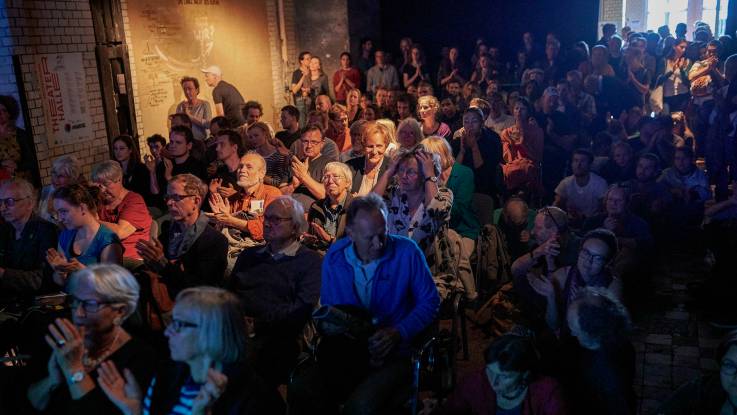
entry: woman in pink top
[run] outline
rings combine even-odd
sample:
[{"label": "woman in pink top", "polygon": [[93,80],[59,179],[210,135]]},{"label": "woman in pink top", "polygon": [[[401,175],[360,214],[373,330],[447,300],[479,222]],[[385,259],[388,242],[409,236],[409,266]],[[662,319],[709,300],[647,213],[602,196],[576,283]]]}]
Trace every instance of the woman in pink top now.
[{"label": "woman in pink top", "polygon": [[533,189],[538,189],[540,181],[540,175],[539,166],[542,161],[544,132],[531,115],[531,106],[527,100],[519,99],[514,108],[515,124],[503,131],[501,137],[504,163],[503,168],[505,183],[509,191],[527,187]]}]

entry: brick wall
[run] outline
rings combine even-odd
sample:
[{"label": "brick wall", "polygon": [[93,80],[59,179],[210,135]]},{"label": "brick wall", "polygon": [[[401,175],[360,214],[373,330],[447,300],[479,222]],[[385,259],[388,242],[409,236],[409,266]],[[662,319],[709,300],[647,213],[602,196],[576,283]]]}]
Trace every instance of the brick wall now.
[{"label": "brick wall", "polygon": [[622,28],[624,19],[624,6],[625,0],[600,0],[599,15],[599,21],[597,39],[601,37],[601,27],[606,23],[615,23],[618,32]]},{"label": "brick wall", "polygon": [[[19,55],[30,118],[27,123],[31,128],[39,164],[41,178],[46,185],[50,179],[50,164],[55,157],[73,152],[83,164],[84,173],[88,173],[92,165],[108,158],[109,150],[106,134],[100,89],[100,83],[95,55],[95,43],[92,19],[89,2],[85,0],[72,0],[60,1],[0,0],[0,94],[9,94],[18,98],[18,87],[12,64],[12,55]],[[82,52],[86,77],[88,107],[93,124],[93,141],[53,147],[49,146],[35,66],[37,54]]]}]

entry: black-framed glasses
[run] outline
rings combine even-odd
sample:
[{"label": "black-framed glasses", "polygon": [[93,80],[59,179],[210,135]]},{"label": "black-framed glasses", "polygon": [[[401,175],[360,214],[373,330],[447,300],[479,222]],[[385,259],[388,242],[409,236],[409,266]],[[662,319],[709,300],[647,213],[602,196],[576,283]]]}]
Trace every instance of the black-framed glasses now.
[{"label": "black-framed glasses", "polygon": [[101,302],[94,300],[84,300],[71,296],[67,297],[67,303],[74,312],[81,305],[85,313],[96,313],[102,308],[107,305],[113,304],[110,302]]},{"label": "black-framed glasses", "polygon": [[172,319],[172,320],[168,327],[176,333],[180,333],[183,328],[195,328],[199,327],[198,324],[178,319]]},{"label": "black-framed glasses", "polygon": [[606,256],[594,254],[592,253],[588,250],[582,247],[579,253],[579,254],[583,259],[587,261],[591,261],[597,263],[602,263],[606,261]]},{"label": "black-framed glasses", "polygon": [[165,202],[173,201],[175,202],[179,202],[186,198],[193,197],[197,196],[195,195],[188,195],[170,194],[166,194],[164,197]]},{"label": "black-framed glasses", "polygon": [[4,199],[0,198],[0,206],[4,205],[10,208],[14,207],[16,203],[16,202],[30,198],[28,197],[24,197],[22,198],[6,198]]}]

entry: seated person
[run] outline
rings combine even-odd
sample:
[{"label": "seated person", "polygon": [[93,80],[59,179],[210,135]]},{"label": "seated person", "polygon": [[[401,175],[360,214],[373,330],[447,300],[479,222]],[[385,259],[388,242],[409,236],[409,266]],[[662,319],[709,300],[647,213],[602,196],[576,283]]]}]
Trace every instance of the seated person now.
[{"label": "seated person", "polygon": [[712,198],[708,179],[705,173],[696,166],[694,153],[692,149],[688,147],[678,147],[675,151],[673,166],[664,169],[657,181],[666,184],[676,200],[682,202],[695,205],[696,210],[702,210],[704,202]]},{"label": "seated person", "polygon": [[511,413],[557,415],[569,414],[569,410],[560,384],[553,378],[535,374],[539,357],[532,339],[512,334],[507,334],[495,339],[487,349],[484,354],[486,364],[483,369],[475,371],[460,382],[439,413],[443,415],[464,414],[486,414],[490,415]]},{"label": "seated person", "polygon": [[367,122],[363,120],[357,120],[351,124],[349,131],[351,138],[351,148],[340,154],[339,161],[344,162],[344,163],[354,158],[358,158],[364,156],[363,139],[363,132]]},{"label": "seated person", "polygon": [[[388,207],[387,228],[389,234],[405,236],[415,241],[424,253],[431,270],[436,274],[447,271],[454,264],[438,262],[444,258],[441,251],[437,253],[435,241],[444,238],[447,232],[453,201],[453,194],[449,189],[440,183],[438,177],[441,173],[439,155],[427,152],[421,144],[409,151],[401,150],[381,177],[372,192],[384,197]],[[441,292],[441,298],[445,298],[446,292]],[[393,181],[397,185],[390,185]]]},{"label": "seated person", "polygon": [[[402,406],[408,396],[408,387],[411,383],[411,370],[409,346],[413,339],[433,322],[438,312],[439,297],[423,255],[415,243],[404,237],[387,234],[387,208],[379,196],[372,194],[353,199],[348,211],[346,231],[348,237],[336,241],[330,248],[323,261],[320,303],[325,306],[349,306],[367,311],[377,329],[367,340],[367,352],[361,351],[349,373],[356,381],[349,384],[343,379],[338,379],[325,372],[325,363],[297,376],[289,386],[288,397],[291,414],[313,414],[334,412],[338,404],[343,403],[342,413],[382,414]],[[348,393],[339,395],[327,383],[339,383]]]},{"label": "seated person", "polygon": [[49,327],[49,332],[44,338],[52,351],[47,363],[48,371],[45,377],[30,385],[26,396],[35,410],[42,412],[59,413],[117,413],[115,405],[106,398],[104,381],[99,375],[108,364],[127,368],[126,380],[146,385],[151,378],[156,362],[153,351],[146,343],[134,337],[123,328],[124,321],[136,311],[139,294],[139,285],[130,272],[119,266],[110,264],[97,264],[70,275],[66,288],[71,300],[71,321],[65,318],[56,319]]},{"label": "seated person", "polygon": [[307,217],[309,227],[302,242],[317,250],[324,251],[334,242],[345,235],[345,221],[347,210],[353,198],[349,191],[352,184],[352,173],[348,166],[339,162],[330,162],[324,168],[322,182],[325,187],[326,199],[314,202],[310,208]]},{"label": "seated person", "polygon": [[73,155],[65,155],[54,159],[52,163],[50,175],[51,177],[51,183],[42,188],[38,209],[38,215],[42,218],[59,226],[59,222],[53,207],[53,194],[55,190],[68,185],[82,183],[85,179],[81,173],[81,167],[77,158]]},{"label": "seated person", "polygon": [[531,235],[535,221],[536,214],[535,210],[529,208],[526,202],[521,197],[509,197],[503,208],[497,209],[494,213],[494,223],[502,234],[506,243],[510,258],[517,259],[530,251]]},{"label": "seated person", "polygon": [[264,184],[278,188],[286,187],[289,182],[291,173],[290,168],[291,159],[285,148],[284,150],[277,147],[278,142],[272,135],[272,130],[266,123],[260,122],[256,122],[248,128],[245,140],[248,151],[254,151],[260,155],[265,159],[266,167],[266,174],[264,178]]},{"label": "seated person", "polygon": [[169,184],[166,197],[170,219],[162,223],[159,239],[141,240],[136,245],[139,255],[144,259],[146,267],[158,275],[167,288],[169,297],[173,299],[182,290],[189,287],[204,285],[218,286],[222,284],[227,263],[228,242],[224,235],[208,225],[209,219],[201,210],[201,205],[207,194],[207,188],[199,178],[190,174],[181,174],[173,177]]},{"label": "seated person", "polygon": [[171,359],[165,366],[155,372],[150,383],[130,376],[127,371],[129,366],[122,362],[105,363],[98,371],[100,385],[107,396],[123,414],[168,414],[172,413],[205,414],[245,413],[250,414],[285,414],[284,404],[276,390],[267,387],[256,373],[249,367],[245,354],[247,336],[243,314],[236,296],[222,289],[213,287],[195,287],[184,290],[177,296],[172,321],[166,330]]},{"label": "seated person", "polygon": [[212,212],[205,214],[212,218],[218,229],[222,229],[229,242],[228,262],[230,270],[239,253],[245,248],[261,244],[264,238],[264,209],[281,194],[277,188],[263,183],[266,172],[266,162],[258,153],[248,153],[240,159],[237,184],[242,190],[232,202],[217,193],[210,193],[209,202]]},{"label": "seated person", "polygon": [[[301,131],[300,135],[300,139],[295,140],[289,148],[289,152],[295,155],[301,159],[305,157],[303,152],[304,148],[301,140],[306,130],[311,127],[318,127],[321,132],[325,131],[324,123],[321,114],[314,111],[309,114],[307,124]],[[340,156],[340,152],[336,143],[332,139],[325,137],[323,133],[324,143],[323,147],[321,150],[322,154],[330,161],[338,160]]]},{"label": "seated person", "polygon": [[149,172],[146,167],[142,162],[140,155],[133,138],[128,135],[122,135],[115,138],[112,144],[112,148],[114,156],[114,160],[119,163],[123,172],[123,177],[122,182],[124,187],[146,198],[150,190]]},{"label": "seated person", "polygon": [[699,377],[680,386],[660,407],[656,413],[666,415],[697,414],[695,413],[714,414],[728,413],[734,409],[734,402],[737,402],[737,391],[734,387],[734,379],[737,374],[737,330],[732,330],[726,334],[716,351],[716,360],[719,365],[719,371]]},{"label": "seated person", "polygon": [[610,231],[603,229],[597,229],[586,234],[579,252],[577,263],[572,266],[563,267],[547,275],[536,276],[531,274],[527,276],[527,281],[532,289],[540,296],[545,299],[545,319],[549,327],[553,330],[557,330],[565,326],[567,307],[577,298],[578,292],[587,287],[599,287],[607,289],[617,298],[621,298],[622,292],[621,280],[611,273],[608,267],[616,256],[618,251],[616,236]]},{"label": "seated person", "polygon": [[587,219],[582,228],[583,233],[599,228],[604,228],[610,230],[616,235],[619,246],[619,254],[612,265],[616,275],[624,276],[635,269],[640,262],[648,256],[652,247],[652,237],[648,224],[643,219],[628,211],[627,206],[628,195],[627,188],[615,184],[610,187],[604,197],[605,212]]},{"label": "seated person", "polygon": [[501,138],[504,163],[502,167],[504,175],[504,181],[508,189],[512,191],[531,186],[539,187],[540,179],[540,166],[543,156],[543,131],[538,125],[534,118],[532,105],[526,99],[521,99],[516,102],[514,109],[514,125],[502,131]]},{"label": "seated person", "polygon": [[672,196],[668,190],[667,186],[661,182],[656,181],[659,171],[659,166],[660,162],[658,157],[651,153],[646,153],[638,157],[635,178],[623,184],[630,189],[630,199],[628,205],[631,211],[644,219],[650,224],[652,229],[657,237],[658,231],[665,226],[664,219],[664,215],[668,210],[672,202]]},{"label": "seated person", "polygon": [[166,185],[171,178],[177,175],[187,173],[192,174],[203,180],[207,180],[207,172],[205,164],[192,156],[192,151],[194,139],[192,135],[192,131],[185,126],[173,126],[169,135],[169,142],[165,149],[163,156],[162,163],[157,164],[158,190],[166,189]]},{"label": "seated person", "polygon": [[102,263],[123,264],[123,248],[116,233],[100,222],[97,218],[97,204],[86,188],[80,185],[70,185],[56,190],[53,196],[54,206],[60,221],[65,228],[59,236],[58,249],[48,249],[46,259],[54,271],[53,280],[59,286],[64,286],[69,275],[74,272],[93,264]]},{"label": "seated person", "polygon": [[281,108],[280,118],[280,122],[284,130],[280,131],[275,134],[275,138],[278,139],[280,143],[278,147],[290,148],[292,144],[300,138],[300,111],[294,106],[288,105]]},{"label": "seated person", "polygon": [[37,295],[50,288],[51,269],[47,265],[45,260],[47,251],[56,247],[58,231],[55,225],[42,219],[33,213],[36,203],[35,190],[31,184],[24,179],[8,179],[0,184],[0,214],[5,221],[0,225],[0,289],[2,297],[29,296]]},{"label": "seated person", "polygon": [[301,205],[289,196],[281,196],[266,208],[264,227],[265,246],[247,248],[239,256],[230,278],[230,288],[238,295],[247,318],[253,319],[248,347],[249,359],[257,370],[274,389],[281,383],[286,383],[290,373],[294,370],[299,349],[297,340],[310,317],[312,310],[318,303],[321,277],[321,255],[301,245],[299,239],[306,226]]},{"label": "seated person", "polygon": [[583,149],[578,149],[573,152],[571,164],[573,175],[564,178],[555,189],[555,198],[554,205],[566,211],[571,219],[572,226],[579,228],[585,219],[594,215],[600,211],[602,197],[607,189],[607,183],[598,175],[590,171],[590,167],[593,160],[593,155],[590,151]]},{"label": "seated person", "polygon": [[390,132],[388,128],[384,125],[376,122],[367,122],[363,121],[364,127],[362,134],[362,143],[363,155],[349,160],[346,163],[352,171],[352,184],[351,193],[359,196],[363,196],[369,193],[374,187],[379,179],[385,172],[390,163],[390,159],[387,157],[386,152],[391,143]]},{"label": "seated person", "polygon": [[234,201],[242,190],[238,185],[238,171],[240,164],[240,157],[242,144],[240,135],[235,130],[219,130],[216,139],[215,150],[219,166],[211,177],[209,184],[209,189],[210,193],[217,193],[222,197]]},{"label": "seated person", "polygon": [[618,141],[612,145],[612,157],[606,161],[598,173],[607,183],[611,184],[625,182],[634,178],[635,174],[636,163],[631,146],[625,141]]},{"label": "seated person", "polygon": [[147,206],[149,206],[153,216],[157,218],[161,216],[166,209],[166,205],[163,199],[163,195],[165,192],[165,185],[164,174],[166,167],[165,157],[166,139],[161,135],[155,134],[147,138],[147,143],[150,154],[144,155],[144,163],[149,173],[149,189],[146,201]]},{"label": "seated person", "polygon": [[291,165],[292,183],[283,190],[283,193],[290,194],[303,204],[304,209],[307,210],[312,202],[325,198],[325,189],[321,182],[322,173],[325,165],[338,158],[330,158],[322,153],[322,149],[325,144],[325,139],[321,130],[315,126],[307,126],[303,132],[299,142],[301,144],[303,157],[293,156]]},{"label": "seated person", "polygon": [[576,264],[582,240],[572,232],[568,226],[568,216],[564,211],[556,207],[544,207],[538,211],[534,219],[532,234],[532,242],[529,249],[529,253],[515,259],[511,266],[511,271],[514,277],[525,277],[532,269],[537,274],[541,273],[552,272],[559,268]]},{"label": "seated person", "polygon": [[566,347],[566,374],[568,375],[567,388],[575,399],[571,399],[572,413],[589,414],[635,414],[637,400],[632,387],[635,375],[635,349],[626,336],[631,326],[627,310],[610,290],[590,287],[581,289],[576,300],[568,306],[567,319],[567,326],[571,334],[578,341]]},{"label": "seated person", "polygon": [[148,240],[150,236],[150,231],[152,220],[142,196],[127,189],[122,185],[123,173],[119,164],[114,161],[105,161],[93,167],[91,175],[92,183],[100,189],[99,196],[99,203],[97,212],[101,223],[114,232],[121,241],[124,249],[123,253],[124,265],[132,267],[139,265],[142,261],[135,248],[136,243],[140,240]]}]

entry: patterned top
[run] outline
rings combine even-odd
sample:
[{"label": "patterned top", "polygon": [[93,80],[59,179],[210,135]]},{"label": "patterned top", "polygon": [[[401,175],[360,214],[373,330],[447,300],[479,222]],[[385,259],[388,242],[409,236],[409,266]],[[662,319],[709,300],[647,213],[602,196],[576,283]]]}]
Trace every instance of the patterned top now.
[{"label": "patterned top", "polygon": [[432,246],[435,236],[448,224],[453,201],[453,193],[447,188],[440,185],[437,193],[429,205],[420,204],[414,215],[410,216],[410,210],[407,195],[401,192],[398,186],[391,186],[384,197],[388,207],[388,227],[389,233],[408,237],[416,242],[423,251]]},{"label": "patterned top", "polygon": [[[193,402],[197,396],[202,385],[196,383],[191,376],[190,376],[181,388],[179,397],[170,412],[170,414],[191,414],[192,410]],[[151,415],[151,400],[153,396],[153,391],[156,384],[156,378],[154,378],[147,390],[146,395],[143,401],[143,406],[142,411],[143,415]]]}]

